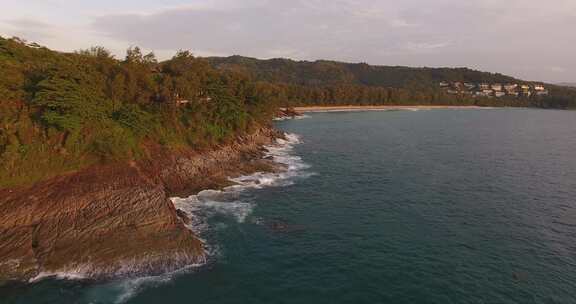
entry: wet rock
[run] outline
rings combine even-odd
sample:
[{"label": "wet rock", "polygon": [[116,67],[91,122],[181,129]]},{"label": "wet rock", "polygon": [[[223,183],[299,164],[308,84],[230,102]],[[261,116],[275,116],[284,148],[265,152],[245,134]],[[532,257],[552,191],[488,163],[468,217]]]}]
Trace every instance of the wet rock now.
[{"label": "wet rock", "polygon": [[176,213],[181,220],[187,225],[189,225],[191,222],[191,220],[185,212],[180,209],[178,209],[177,208]]},{"label": "wet rock", "polygon": [[276,115],[276,118],[292,118],[297,117],[302,115],[302,114],[298,112],[293,108],[280,108]]}]

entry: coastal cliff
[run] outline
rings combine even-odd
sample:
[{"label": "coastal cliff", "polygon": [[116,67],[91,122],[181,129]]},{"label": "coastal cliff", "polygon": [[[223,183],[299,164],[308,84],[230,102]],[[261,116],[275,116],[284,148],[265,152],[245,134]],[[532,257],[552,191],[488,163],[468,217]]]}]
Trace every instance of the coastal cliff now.
[{"label": "coastal cliff", "polygon": [[98,279],[103,278],[174,270],[192,264],[203,263],[206,259],[202,241],[191,231],[185,227],[186,217],[175,209],[169,198],[176,195],[185,196],[203,189],[221,186],[229,182],[227,178],[257,171],[275,170],[279,167],[268,160],[263,159],[263,145],[269,144],[282,135],[272,129],[264,128],[248,136],[238,138],[230,143],[202,153],[190,151],[172,152],[156,151],[153,156],[142,160],[91,167],[77,172],[52,178],[27,187],[0,189],[0,264],[0,281],[29,280],[49,275],[64,275]]}]

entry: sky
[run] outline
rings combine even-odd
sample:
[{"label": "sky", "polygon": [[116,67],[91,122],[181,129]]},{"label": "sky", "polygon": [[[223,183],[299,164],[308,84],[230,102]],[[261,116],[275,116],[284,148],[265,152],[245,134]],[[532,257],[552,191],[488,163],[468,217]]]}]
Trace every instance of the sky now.
[{"label": "sky", "polygon": [[66,0],[0,0],[0,36],[8,37],[15,36],[61,51],[72,51],[98,45],[108,48],[119,58],[123,58],[126,49],[131,46],[138,46],[147,51],[152,51],[161,59],[168,59],[178,50],[190,50],[198,56],[217,56],[240,55],[261,58],[285,57],[300,60],[324,59],[351,62],[364,62],[377,65],[395,65],[441,67],[468,67],[485,71],[504,73],[527,80],[554,82],[576,82],[576,0],[354,0]]}]

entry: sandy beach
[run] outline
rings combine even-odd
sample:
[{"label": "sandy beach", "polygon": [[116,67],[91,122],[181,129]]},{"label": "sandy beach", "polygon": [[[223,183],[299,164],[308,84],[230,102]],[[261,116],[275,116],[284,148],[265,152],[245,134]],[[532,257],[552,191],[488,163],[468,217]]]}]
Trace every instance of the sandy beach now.
[{"label": "sandy beach", "polygon": [[411,110],[416,109],[420,110],[424,109],[470,109],[483,108],[478,106],[447,106],[425,105],[404,106],[398,105],[381,105],[379,106],[317,106],[295,107],[294,110],[300,113],[313,112],[332,112],[355,111],[373,111],[396,110]]}]

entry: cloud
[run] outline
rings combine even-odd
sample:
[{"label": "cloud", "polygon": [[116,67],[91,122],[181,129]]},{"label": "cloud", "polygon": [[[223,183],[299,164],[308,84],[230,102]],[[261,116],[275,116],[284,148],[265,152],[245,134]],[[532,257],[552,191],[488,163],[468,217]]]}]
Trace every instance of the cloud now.
[{"label": "cloud", "polygon": [[21,29],[45,29],[53,27],[50,24],[36,20],[23,18],[19,18],[21,19],[14,19],[4,22]]},{"label": "cloud", "polygon": [[449,42],[445,42],[429,43],[428,42],[418,43],[411,42],[407,44],[405,48],[411,50],[415,52],[419,52],[433,50],[437,49],[444,48],[450,45],[450,43]]},{"label": "cloud", "polygon": [[47,23],[37,20],[30,19],[24,18],[18,18],[4,21],[3,23],[7,25],[10,29],[9,31],[12,36],[21,37],[31,41],[42,41],[54,37],[53,30],[53,26]]},{"label": "cloud", "polygon": [[559,73],[563,73],[566,72],[566,69],[562,67],[552,66],[554,67],[549,67],[548,69],[553,72]]},{"label": "cloud", "polygon": [[402,19],[391,10],[369,9],[350,1],[334,1],[327,5],[325,1],[307,1],[298,0],[289,2],[251,1],[244,5],[212,8],[196,8],[184,7],[159,11],[152,14],[130,14],[102,16],[95,20],[94,27],[110,37],[151,48],[201,48],[220,53],[239,53],[264,57],[268,57],[279,54],[278,50],[307,50],[287,52],[306,54],[313,56],[335,56],[343,50],[350,49],[349,45],[355,45],[355,49],[363,47],[397,48],[400,44],[387,39],[386,35],[400,37],[392,31],[399,28],[413,27],[414,25]]},{"label": "cloud", "polygon": [[[262,58],[289,57],[296,59],[329,59],[376,64],[423,66],[468,66],[479,69],[506,73],[530,79],[540,79],[554,81],[573,81],[576,77],[576,61],[572,58],[576,45],[576,35],[571,35],[571,29],[576,27],[576,0],[549,0],[545,3],[540,0],[405,0],[401,1],[381,0],[166,0],[130,0],[122,1],[104,0],[88,2],[65,0],[54,0],[60,9],[46,10],[45,0],[23,0],[8,4],[11,19],[0,18],[0,33],[20,33],[25,39],[49,42],[48,46],[67,49],[100,45],[111,47],[119,56],[129,45],[137,45],[147,50],[154,50],[165,58],[179,49],[189,49],[199,55],[228,55],[237,54]],[[555,71],[549,67],[560,67],[564,72]]]}]

